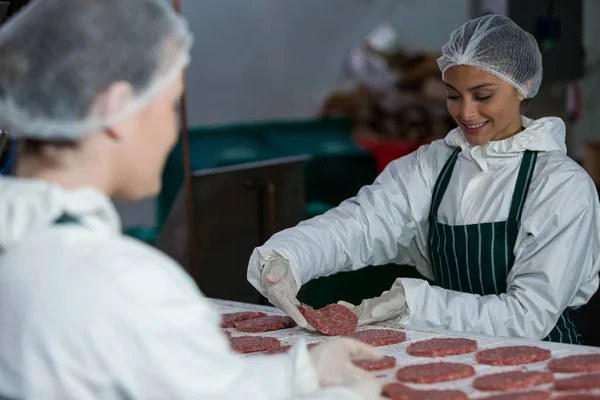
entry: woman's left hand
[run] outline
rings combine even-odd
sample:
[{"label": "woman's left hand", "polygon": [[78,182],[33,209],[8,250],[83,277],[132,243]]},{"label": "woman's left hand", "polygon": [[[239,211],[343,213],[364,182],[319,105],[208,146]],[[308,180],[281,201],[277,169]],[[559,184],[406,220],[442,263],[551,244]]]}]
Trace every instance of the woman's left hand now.
[{"label": "woman's left hand", "polygon": [[407,310],[404,288],[400,285],[384,292],[381,296],[370,299],[364,300],[357,307],[350,303],[343,301],[339,301],[338,304],[345,306],[358,315],[358,326],[366,325],[396,318],[404,314]]}]

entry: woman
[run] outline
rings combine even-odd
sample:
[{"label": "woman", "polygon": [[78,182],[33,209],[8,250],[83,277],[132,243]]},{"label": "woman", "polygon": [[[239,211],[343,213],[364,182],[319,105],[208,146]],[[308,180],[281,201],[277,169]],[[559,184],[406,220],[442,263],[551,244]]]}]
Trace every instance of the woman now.
[{"label": "woman", "polygon": [[435,281],[435,287],[420,279],[398,279],[390,291],[377,298],[366,300],[357,307],[348,304],[359,316],[359,323],[364,324],[395,318],[405,323],[492,335],[575,343],[581,341],[567,310],[586,304],[598,287],[600,242],[599,205],[593,182],[581,167],[566,156],[565,125],[559,118],[529,119],[520,115],[524,102],[536,95],[542,79],[542,59],[535,39],[506,17],[491,15],[469,21],[452,33],[438,61],[447,90],[447,109],[458,125],[446,137],[392,163],[371,186],[363,188],[357,196],[324,215],[277,234],[252,254],[248,272],[249,282],[304,327],[306,322],[298,312],[296,296],[299,286],[314,278],[373,265],[393,263],[414,265],[424,276]]},{"label": "woman", "polygon": [[304,344],[297,345],[289,355],[245,357],[234,354],[220,328],[219,316],[179,266],[161,253],[120,233],[120,222],[109,197],[133,200],[159,192],[163,163],[177,139],[178,100],[183,92],[183,73],[188,61],[191,38],[186,25],[162,0],[42,0],[32,4],[0,30],[0,125],[22,140],[16,178],[0,178],[0,398],[21,399],[269,399],[300,398],[339,399],[379,399],[380,386],[367,373],[352,365],[353,358],[377,359],[381,356],[374,348],[349,340],[327,342],[308,352]]}]

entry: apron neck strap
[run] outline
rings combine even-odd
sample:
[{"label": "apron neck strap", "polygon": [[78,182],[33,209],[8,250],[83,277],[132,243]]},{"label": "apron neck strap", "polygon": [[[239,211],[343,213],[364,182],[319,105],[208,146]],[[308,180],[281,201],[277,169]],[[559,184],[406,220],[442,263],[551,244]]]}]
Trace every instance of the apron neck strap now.
[{"label": "apron neck strap", "polygon": [[[534,171],[537,159],[537,151],[525,150],[520,166],[511,203],[508,221],[520,222],[525,202],[533,176]],[[461,152],[461,148],[456,148],[447,160],[440,173],[434,187],[432,201],[429,216],[431,222],[436,222],[438,210],[446,190],[449,184],[458,156]]]},{"label": "apron neck strap", "polygon": [[52,222],[55,225],[76,224],[81,224],[81,223],[80,219],[67,213],[64,213]]},{"label": "apron neck strap", "polygon": [[461,148],[455,148],[449,159],[447,160],[440,173],[434,187],[432,200],[429,217],[432,222],[437,221],[437,216],[438,210],[448,185],[454,169],[458,156],[461,152]]},{"label": "apron neck strap", "polygon": [[524,153],[519,170],[511,203],[508,220],[520,223],[524,206],[532,179],[537,159],[537,152],[535,151],[526,150]]}]

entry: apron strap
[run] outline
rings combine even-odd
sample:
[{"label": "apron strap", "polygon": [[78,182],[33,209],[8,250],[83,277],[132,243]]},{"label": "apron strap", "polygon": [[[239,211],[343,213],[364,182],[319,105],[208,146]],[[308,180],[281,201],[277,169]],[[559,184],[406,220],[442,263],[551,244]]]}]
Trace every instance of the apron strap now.
[{"label": "apron strap", "polygon": [[444,165],[437,179],[434,187],[429,216],[430,222],[437,222],[437,217],[438,209],[441,203],[444,194],[449,184],[458,156],[461,151],[461,148],[456,148]]},{"label": "apron strap", "polygon": [[512,221],[520,223],[524,206],[532,179],[537,159],[537,151],[526,150],[523,156],[517,178],[510,208],[508,221]]},{"label": "apron strap", "polygon": [[78,218],[66,213],[63,213],[62,215],[53,221],[54,226],[55,225],[74,224],[81,224],[81,222]]}]

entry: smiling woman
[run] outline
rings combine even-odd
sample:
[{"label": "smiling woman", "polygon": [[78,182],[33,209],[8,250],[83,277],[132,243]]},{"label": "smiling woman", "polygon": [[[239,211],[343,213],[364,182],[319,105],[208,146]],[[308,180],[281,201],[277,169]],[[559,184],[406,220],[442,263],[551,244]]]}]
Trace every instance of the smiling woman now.
[{"label": "smiling woman", "polygon": [[420,279],[398,278],[391,289],[379,297],[364,300],[358,307],[346,304],[359,316],[359,325],[388,320],[493,335],[573,343],[580,343],[581,339],[568,311],[587,303],[597,289],[600,264],[600,207],[594,184],[582,168],[566,156],[565,125],[559,118],[549,117],[532,120],[521,115],[524,102],[536,96],[542,80],[542,57],[535,39],[507,17],[488,15],[467,22],[452,33],[438,61],[447,90],[447,109],[459,126],[445,137],[391,163],[373,184],[362,189],[358,195],[325,214],[277,234],[252,254],[248,270],[249,281],[275,304],[279,304],[302,327],[308,323],[292,309],[300,286],[313,279],[338,272],[385,264],[414,265],[421,274],[434,281],[435,285]]},{"label": "smiling woman", "polygon": [[520,103],[524,100],[524,96],[511,85],[491,74],[466,65],[461,65],[449,69],[445,74],[444,81],[448,91],[447,102],[448,111],[465,134],[467,141],[473,145],[481,145],[491,141],[503,140],[523,130],[520,115]]},{"label": "smiling woman", "polygon": [[485,17],[468,22],[452,34],[449,42],[442,49],[443,55],[438,61],[448,93],[447,107],[450,114],[461,128],[467,141],[473,145],[479,145],[508,138],[523,130],[521,119],[522,101],[536,95],[542,80],[542,59],[535,39],[507,18],[495,17]]}]

